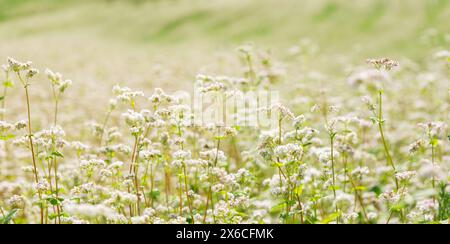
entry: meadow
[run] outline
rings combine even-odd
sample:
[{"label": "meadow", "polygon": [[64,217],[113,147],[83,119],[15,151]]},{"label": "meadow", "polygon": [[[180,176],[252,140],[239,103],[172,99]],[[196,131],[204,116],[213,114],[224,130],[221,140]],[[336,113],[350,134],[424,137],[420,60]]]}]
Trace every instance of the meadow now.
[{"label": "meadow", "polygon": [[0,224],[239,224],[243,223],[318,224],[448,224],[450,217],[450,36],[450,0],[392,1],[382,0],[338,1],[202,0],[59,0],[0,0],[0,128]]}]

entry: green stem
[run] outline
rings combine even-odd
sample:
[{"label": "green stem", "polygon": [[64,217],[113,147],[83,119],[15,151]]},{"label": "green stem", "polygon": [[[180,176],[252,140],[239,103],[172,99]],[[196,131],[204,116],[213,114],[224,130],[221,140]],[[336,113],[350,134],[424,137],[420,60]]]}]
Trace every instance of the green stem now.
[{"label": "green stem", "polygon": [[382,104],[382,91],[379,91],[378,94],[379,95],[378,100],[379,109],[378,116],[378,126],[381,138],[385,153],[388,165],[392,167],[394,174],[394,178],[396,186],[397,191],[399,186],[398,181],[395,175],[397,172],[396,168],[392,159],[391,155],[389,151],[389,148],[384,135],[383,126],[382,126],[384,122],[383,123]]}]

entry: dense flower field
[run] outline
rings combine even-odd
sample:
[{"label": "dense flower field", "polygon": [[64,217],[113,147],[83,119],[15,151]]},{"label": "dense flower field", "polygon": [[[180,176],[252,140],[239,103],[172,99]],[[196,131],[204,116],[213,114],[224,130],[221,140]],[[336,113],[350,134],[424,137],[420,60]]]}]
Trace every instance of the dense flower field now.
[{"label": "dense flower field", "polygon": [[[85,134],[70,121],[60,122],[59,117],[68,113],[83,114],[60,108],[61,104],[76,103],[68,98],[72,81],[49,69],[42,74],[30,63],[8,58],[3,66],[0,127],[1,145],[0,203],[2,223],[447,223],[450,215],[449,194],[450,139],[448,130],[449,106],[449,51],[439,51],[423,66],[386,59],[370,59],[348,70],[345,92],[319,87],[290,86],[286,70],[267,53],[249,44],[236,50],[236,60],[241,60],[242,73],[240,77],[197,75],[194,94],[218,106],[201,107],[189,97],[189,93],[177,92],[170,94],[157,87],[151,94],[118,85],[113,87],[111,99],[96,121],[82,121],[91,131]],[[38,103],[50,104],[45,121],[36,120],[33,108]],[[241,100],[234,98],[248,95],[250,91],[262,91],[273,96],[266,102],[259,96]],[[319,84],[332,78],[318,73],[308,74],[301,79],[313,79]],[[49,101],[29,94],[35,89],[51,95]],[[224,108],[225,101],[230,98],[241,105]],[[22,104],[21,109],[9,110],[9,104]],[[24,120],[11,120],[12,114],[19,114]],[[227,116],[205,116],[218,112]],[[264,125],[262,117],[270,117]]]},{"label": "dense flower field", "polygon": [[450,219],[450,35],[449,28],[450,1],[434,0],[399,1],[369,0],[350,1],[342,0],[76,0],[0,0],[0,224],[362,224],[409,223],[448,224]]}]

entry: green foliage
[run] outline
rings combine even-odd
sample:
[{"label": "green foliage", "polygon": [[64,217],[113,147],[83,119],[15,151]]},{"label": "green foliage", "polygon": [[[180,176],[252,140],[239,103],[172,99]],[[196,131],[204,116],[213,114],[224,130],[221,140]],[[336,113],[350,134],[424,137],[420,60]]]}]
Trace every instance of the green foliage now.
[{"label": "green foliage", "polygon": [[20,209],[13,209],[13,210],[7,213],[4,217],[0,218],[0,223],[4,224],[8,224],[12,221],[16,214],[19,210]]},{"label": "green foliage", "polygon": [[439,186],[439,192],[438,199],[439,205],[438,216],[439,220],[447,220],[449,217],[450,219],[450,193],[446,191],[447,186],[445,183],[441,183]]}]

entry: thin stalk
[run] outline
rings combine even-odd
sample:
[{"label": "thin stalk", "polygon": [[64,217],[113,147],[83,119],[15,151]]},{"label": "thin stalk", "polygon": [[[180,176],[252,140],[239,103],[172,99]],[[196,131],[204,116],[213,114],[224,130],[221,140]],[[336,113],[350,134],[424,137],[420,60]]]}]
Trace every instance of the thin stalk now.
[{"label": "thin stalk", "polygon": [[396,168],[393,162],[391,155],[389,151],[389,148],[384,135],[383,127],[383,123],[382,96],[382,91],[378,91],[378,103],[379,107],[378,116],[378,126],[382,142],[385,152],[387,162],[389,166],[391,166],[394,172],[394,178],[397,191],[399,187],[398,182],[398,181],[395,175],[397,172]]},{"label": "thin stalk", "polygon": [[[33,167],[35,181],[36,185],[38,182],[38,178],[36,162],[34,149],[34,145],[32,135],[31,113],[30,110],[30,101],[28,89],[29,84],[23,80],[20,74],[21,73],[17,73],[20,80],[24,86],[26,96],[27,112],[28,124],[29,142],[31,151],[31,155]],[[40,192],[38,191],[39,198],[41,203],[40,204],[40,221],[42,225],[44,222],[44,215],[42,203],[42,196]]]},{"label": "thin stalk", "polygon": [[102,143],[105,132],[106,127],[112,112],[112,110],[108,110],[108,111],[102,124],[102,128],[100,137],[99,141],[101,147]]},{"label": "thin stalk", "polygon": [[348,175],[349,180],[353,187],[355,191],[355,193],[360,204],[361,208],[363,212],[363,214],[367,222],[369,222],[369,218],[368,218],[367,214],[363,200],[363,199],[357,188],[356,184],[355,183],[350,175]]},{"label": "thin stalk", "polygon": [[336,187],[335,173],[334,150],[334,135],[330,135],[330,155],[332,166],[332,177],[333,187],[332,185],[333,190],[333,194],[335,199],[336,199],[336,192],[335,185]]},{"label": "thin stalk", "polygon": [[179,176],[179,206],[180,216],[183,216],[183,208],[182,193],[182,181]]},{"label": "thin stalk", "polygon": [[187,166],[183,165],[184,182],[185,188],[185,192],[188,205],[191,217],[192,223],[193,225],[194,223],[194,219],[192,207],[188,192],[188,187],[187,174],[186,167]]},{"label": "thin stalk", "polygon": [[[136,136],[135,135],[135,140],[134,144],[133,149],[131,160],[129,171],[130,176],[133,172],[134,163],[134,159],[136,154],[138,141],[138,137]],[[133,216],[132,206],[130,203],[129,208],[130,212],[130,216]],[[128,193],[131,193],[131,189],[132,188],[128,187]]]},{"label": "thin stalk", "polygon": [[[139,185],[138,178],[139,168],[138,164],[139,156],[139,149],[136,155],[136,159],[135,157],[134,163],[136,164],[134,167],[134,179],[136,191],[137,203],[137,212],[139,216],[140,214],[140,200]],[[139,145],[139,140],[138,143]]]},{"label": "thin stalk", "polygon": [[6,99],[7,91],[7,87],[8,86],[4,85],[3,92],[2,96],[3,98],[1,102],[1,110],[3,111],[0,115],[2,117],[0,117],[2,121],[4,120],[5,116],[4,112],[6,107]]},{"label": "thin stalk", "polygon": [[[207,200],[206,202],[204,215],[203,219],[203,223],[207,222],[206,221],[207,214],[209,203],[210,201],[212,210],[213,219],[215,219],[214,212],[214,205],[212,197],[212,188],[213,180],[211,176],[210,183],[210,184],[207,195]],[[217,164],[218,160],[218,155],[220,147],[220,138],[217,139],[217,140],[216,150],[216,154],[214,162],[214,168]],[[218,127],[217,137],[218,135],[218,138],[220,135],[220,127]]]},{"label": "thin stalk", "polygon": [[[431,151],[432,165],[434,169],[435,166],[435,145],[432,140],[431,143]],[[432,179],[432,187],[434,191],[435,188],[435,177],[433,174]],[[433,201],[435,205],[436,203],[436,197],[433,193]],[[434,218],[436,221],[436,214],[434,214]],[[431,138],[431,135],[430,136]]]}]

